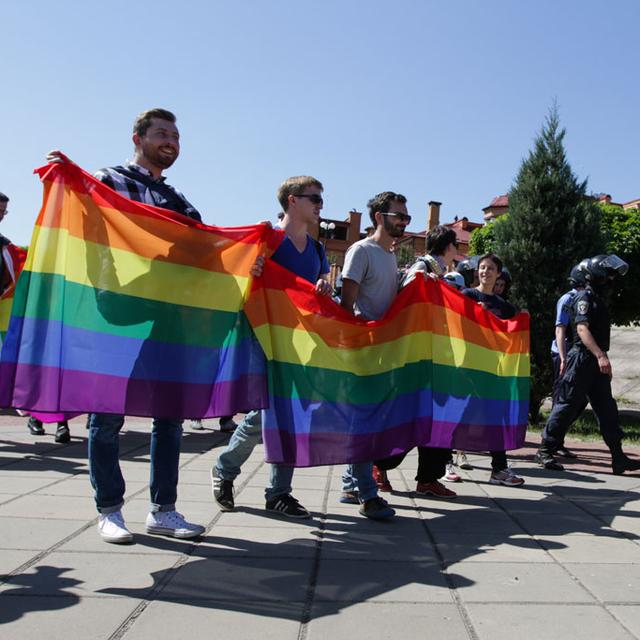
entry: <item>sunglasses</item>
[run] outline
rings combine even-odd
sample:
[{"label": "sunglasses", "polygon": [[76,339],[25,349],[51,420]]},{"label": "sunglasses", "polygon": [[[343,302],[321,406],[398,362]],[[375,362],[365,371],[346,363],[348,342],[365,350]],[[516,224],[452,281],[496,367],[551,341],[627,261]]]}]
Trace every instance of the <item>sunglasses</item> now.
[{"label": "sunglasses", "polygon": [[293,197],[306,198],[308,198],[312,204],[318,205],[319,204],[323,204],[323,197],[317,194],[300,194]]},{"label": "sunglasses", "polygon": [[381,211],[382,215],[388,216],[397,217],[400,222],[405,222],[408,224],[410,223],[412,218],[411,215],[399,212],[382,212]]}]

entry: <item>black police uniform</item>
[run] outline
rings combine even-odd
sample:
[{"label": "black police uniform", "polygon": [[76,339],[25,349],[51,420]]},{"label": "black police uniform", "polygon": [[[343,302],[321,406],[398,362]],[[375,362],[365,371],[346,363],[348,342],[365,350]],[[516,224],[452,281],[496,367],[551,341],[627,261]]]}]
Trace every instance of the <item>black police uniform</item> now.
[{"label": "black police uniform", "polygon": [[612,396],[610,377],[600,371],[597,359],[584,345],[577,332],[577,324],[588,323],[588,328],[599,348],[605,352],[609,351],[611,320],[603,299],[590,286],[574,296],[571,307],[572,345],[568,353],[566,371],[559,385],[557,399],[543,431],[541,450],[552,451],[562,445],[567,430],[583,409],[585,403],[588,399],[598,420],[601,433],[614,459],[623,455],[621,446],[622,432],[619,425],[618,408]]}]

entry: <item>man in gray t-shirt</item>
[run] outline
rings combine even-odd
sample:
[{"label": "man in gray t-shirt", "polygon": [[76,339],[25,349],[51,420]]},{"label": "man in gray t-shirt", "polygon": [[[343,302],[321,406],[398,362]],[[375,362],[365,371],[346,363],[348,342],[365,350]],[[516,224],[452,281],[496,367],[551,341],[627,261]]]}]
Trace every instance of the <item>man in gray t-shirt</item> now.
[{"label": "man in gray t-shirt", "polygon": [[[341,305],[350,312],[370,320],[376,320],[383,316],[391,305],[397,293],[397,264],[395,256],[391,251],[394,239],[402,236],[411,219],[407,210],[405,196],[392,192],[383,192],[371,199],[368,204],[371,220],[375,228],[373,235],[352,245],[347,253],[342,274],[343,279]],[[392,517],[395,512],[377,494],[378,490],[373,475],[373,462],[348,465],[343,474],[343,485],[342,502],[361,502],[360,513],[370,518],[381,519]]]},{"label": "man in gray t-shirt", "polygon": [[398,289],[397,264],[395,255],[388,248],[384,247],[373,237],[368,237],[352,245],[346,254],[345,263],[342,274],[343,282],[347,279],[359,285],[354,307],[355,315],[362,316],[370,320],[376,320],[383,316],[395,298]]}]

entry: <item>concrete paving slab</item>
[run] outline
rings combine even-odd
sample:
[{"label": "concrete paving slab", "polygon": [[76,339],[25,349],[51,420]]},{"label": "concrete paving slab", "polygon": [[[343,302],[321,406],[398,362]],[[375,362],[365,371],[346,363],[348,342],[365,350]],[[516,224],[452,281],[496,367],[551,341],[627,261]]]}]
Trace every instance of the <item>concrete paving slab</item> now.
[{"label": "concrete paving slab", "polygon": [[485,533],[479,539],[477,534],[447,532],[434,534],[439,552],[448,562],[457,563],[465,560],[482,563],[493,562],[538,563],[550,563],[554,560],[542,549],[537,540],[530,536],[522,534],[505,535]]},{"label": "concrete paving slab", "polygon": [[383,602],[350,604],[344,605],[338,609],[334,608],[333,603],[320,602],[313,605],[312,618],[308,625],[308,640],[354,640],[354,638],[363,638],[391,640],[415,640],[419,638],[445,638],[449,640],[468,640],[469,634],[456,607],[452,604],[398,603]]},{"label": "concrete paving slab", "polygon": [[218,637],[227,640],[297,640],[303,608],[300,603],[248,601],[244,604],[226,601],[196,600],[188,602],[155,601],[150,604],[127,631],[125,640],[157,640],[161,629],[161,637],[181,639],[187,637],[191,640],[210,640]]},{"label": "concrete paving slab", "polygon": [[640,603],[640,564],[629,564],[622,569],[618,564],[591,563],[587,564],[574,564],[568,563],[564,566],[601,601],[613,603]]},{"label": "concrete paving slab", "polygon": [[354,526],[351,531],[345,531],[341,533],[335,533],[330,530],[324,532],[321,552],[323,561],[327,559],[338,560],[361,560],[369,562],[381,560],[426,561],[433,561],[437,560],[436,551],[424,532],[410,530],[406,527],[387,527],[383,529],[379,527],[365,531],[360,526]]},{"label": "concrete paving slab", "polygon": [[160,554],[165,553],[180,554],[184,553],[191,548],[191,542],[186,540],[179,540],[162,536],[148,535],[143,526],[133,525],[127,524],[134,536],[134,543],[126,545],[114,545],[106,542],[100,537],[95,524],[91,526],[59,547],[56,551],[65,552],[117,553],[123,555],[128,553],[134,556],[138,554]]},{"label": "concrete paving slab", "polygon": [[315,556],[320,531],[300,527],[294,528],[254,527],[247,529],[241,529],[234,527],[215,525],[208,534],[202,538],[193,554],[194,557],[227,556],[236,555],[240,557],[263,553],[264,548],[270,549],[270,557],[287,558],[309,558]]},{"label": "concrete paving slab", "polygon": [[292,519],[272,514],[263,508],[258,506],[244,505],[236,503],[236,508],[234,512],[224,512],[220,514],[219,524],[225,526],[246,528],[263,527],[292,528],[291,527],[317,528],[320,519],[324,514],[312,511],[309,519]]},{"label": "concrete paving slab", "polygon": [[15,570],[34,556],[35,552],[31,550],[2,549],[0,552],[0,576],[6,575]]},{"label": "concrete paving slab", "polygon": [[271,553],[277,554],[277,546],[273,544],[256,544],[251,557],[238,557],[234,552],[226,557],[189,557],[181,567],[171,573],[169,581],[159,596],[160,600],[174,601],[178,600],[190,602],[194,599],[217,600],[233,600],[242,608],[242,603],[247,603],[247,611],[251,611],[254,603],[264,603],[268,601],[295,602],[302,604],[305,602],[313,562],[312,558],[270,558]]},{"label": "concrete paving slab", "polygon": [[0,503],[7,500],[11,495],[29,493],[45,487],[54,485],[58,481],[53,478],[47,478],[40,476],[32,476],[26,477],[20,474],[14,475],[3,474],[0,486]]},{"label": "concrete paving slab", "polygon": [[[29,588],[29,595],[54,596],[73,594],[83,597],[90,596],[111,596],[136,594],[141,598],[146,596],[154,585],[175,562],[175,557],[168,555],[137,555],[134,562],[127,546],[111,545],[103,553],[53,552],[19,575],[10,578],[0,585],[0,593],[10,592],[18,585]],[[126,553],[119,553],[120,548]]]},{"label": "concrete paving slab", "polygon": [[621,537],[598,536],[569,534],[561,536],[543,536],[537,537],[540,543],[554,558],[563,563],[599,563],[636,564],[640,563],[640,545]]},{"label": "concrete paving slab", "polygon": [[[525,563],[506,563],[500,562],[482,563],[462,561],[455,564],[451,571],[453,582],[461,598],[468,603],[510,602],[517,603],[549,602],[554,603],[595,603],[596,599],[560,566],[555,564]],[[461,579],[468,584],[461,584]]]},{"label": "concrete paving slab", "polygon": [[608,609],[612,616],[631,633],[640,638],[640,607],[634,604],[633,605],[621,606],[609,606]]},{"label": "concrete paving slab", "polygon": [[551,638],[556,639],[585,637],[585,630],[588,630],[588,637],[595,639],[620,640],[635,640],[633,636],[610,614],[604,609],[596,605],[540,604],[515,604],[509,603],[508,606],[497,604],[468,604],[467,608],[479,640],[513,640],[513,638]]},{"label": "concrete paving slab", "polygon": [[2,637],[9,639],[31,639],[45,636],[52,639],[65,638],[76,638],[84,640],[107,640],[135,606],[136,602],[128,599],[106,598],[82,598],[67,595],[54,597],[36,596],[27,595],[29,588],[21,589],[17,587],[13,595],[0,595],[0,624],[2,624]]},{"label": "concrete paving slab", "polygon": [[436,514],[427,514],[426,519],[429,530],[433,532],[446,532],[459,533],[481,531],[487,534],[499,532],[515,534],[524,532],[517,522],[502,511],[489,508],[485,509],[465,509],[454,512],[443,512]]},{"label": "concrete paving slab", "polygon": [[452,603],[452,597],[445,577],[438,563],[433,561],[407,562],[385,561],[379,557],[368,560],[325,559],[320,563],[315,592],[315,601],[362,602],[368,601],[385,602],[416,602],[431,603],[435,602]]},{"label": "concrete paving slab", "polygon": [[71,496],[48,496],[32,494],[22,496],[11,502],[0,505],[0,516],[20,518],[38,516],[45,518],[65,519],[87,521],[96,517],[95,507],[89,499],[78,498]]},{"label": "concrete paving slab", "polygon": [[607,532],[607,525],[597,517],[586,513],[576,513],[564,514],[558,513],[548,514],[544,517],[534,511],[529,512],[520,512],[513,515],[525,531],[531,535],[542,536],[562,535],[576,533],[597,534],[603,531],[603,535],[612,535],[611,531]]},{"label": "concrete paving slab", "polygon": [[610,527],[618,531],[627,532],[635,537],[640,537],[640,513],[634,512],[633,514],[625,515],[617,515],[606,518]]},{"label": "concrete paving slab", "polygon": [[0,519],[0,528],[2,532],[0,540],[0,555],[7,549],[19,549],[37,551],[41,551],[46,549],[80,529],[86,523],[73,520],[60,520],[49,518],[29,517],[31,518],[6,517]]}]

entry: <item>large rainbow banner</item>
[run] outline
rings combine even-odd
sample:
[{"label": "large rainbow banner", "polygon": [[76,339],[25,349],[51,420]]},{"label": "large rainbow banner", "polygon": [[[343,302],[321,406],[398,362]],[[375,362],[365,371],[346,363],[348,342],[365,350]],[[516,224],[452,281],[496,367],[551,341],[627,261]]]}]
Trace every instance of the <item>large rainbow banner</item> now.
[{"label": "large rainbow banner", "polygon": [[269,260],[264,275],[256,280],[245,310],[266,355],[269,369],[270,408],[264,412],[263,429],[267,461],[307,466],[376,460],[420,445],[471,450],[506,450],[522,447],[526,431],[529,399],[529,316],[523,313],[511,320],[500,320],[449,285],[420,277],[403,290],[382,320],[374,322],[359,321],[328,299],[316,296],[311,285]]},{"label": "large rainbow banner", "polygon": [[527,424],[529,389],[529,319],[526,313],[508,321],[500,320],[448,286],[432,280],[417,279],[401,292],[383,320],[368,323],[353,317],[327,297],[316,296],[313,286],[268,259],[262,277],[251,280],[249,270],[259,254],[271,255],[283,233],[260,226],[226,229],[206,226],[167,211],[128,201],[70,163],[38,169],[46,191],[24,270],[16,289],[12,318],[0,360],[0,405],[49,412],[102,412],[161,417],[206,417],[265,407],[263,430],[268,461],[301,466],[368,461],[404,451],[418,444],[474,450],[507,450],[522,446]]},{"label": "large rainbow banner", "polygon": [[172,212],[129,201],[70,163],[50,165],[37,170],[44,184],[44,202],[36,223],[26,263],[16,288],[11,319],[0,362],[0,406],[56,413],[99,412],[160,417],[198,417],[226,415],[267,404],[264,358],[241,309],[249,284],[249,271],[269,230],[264,225],[232,229],[210,228]]}]

